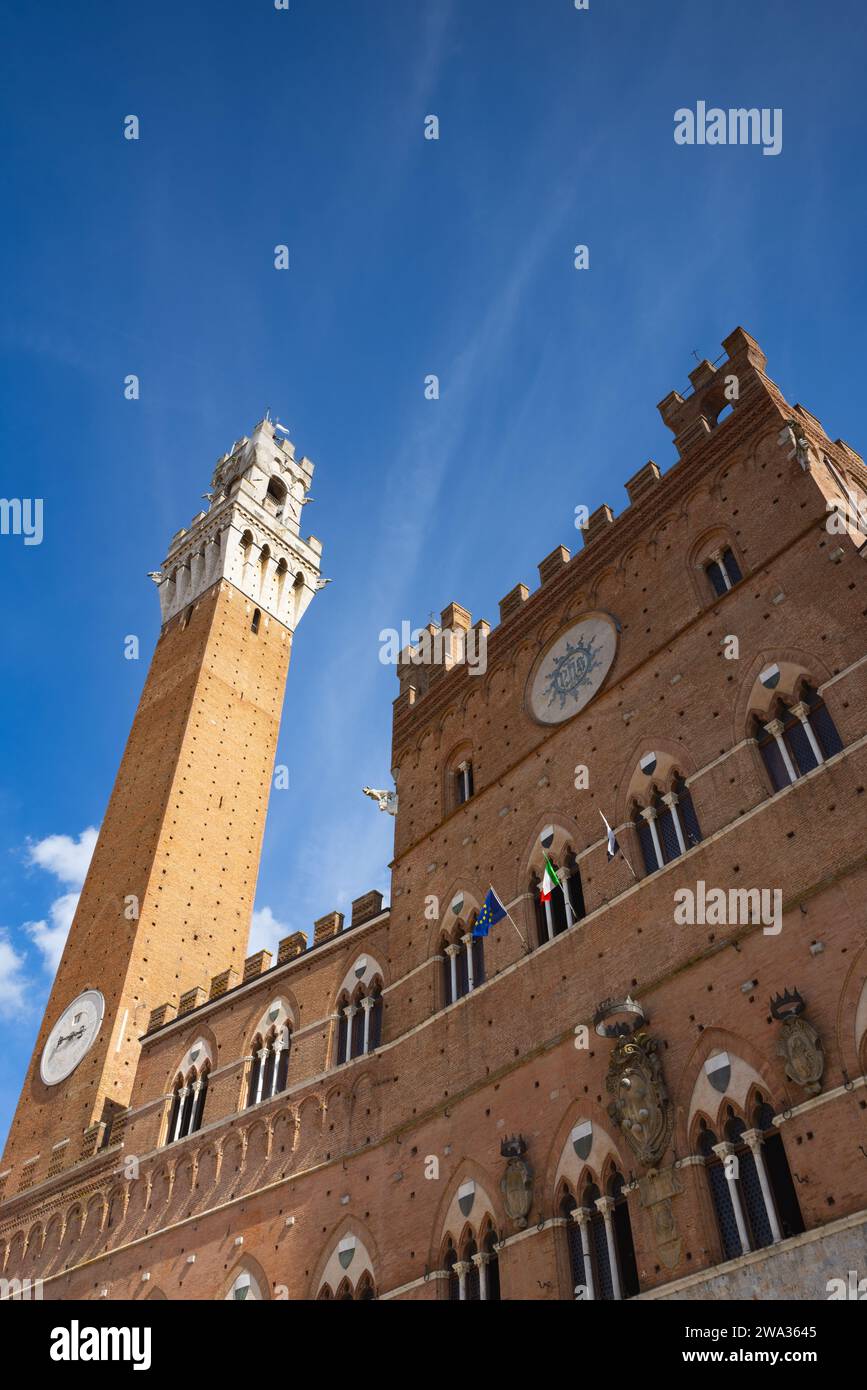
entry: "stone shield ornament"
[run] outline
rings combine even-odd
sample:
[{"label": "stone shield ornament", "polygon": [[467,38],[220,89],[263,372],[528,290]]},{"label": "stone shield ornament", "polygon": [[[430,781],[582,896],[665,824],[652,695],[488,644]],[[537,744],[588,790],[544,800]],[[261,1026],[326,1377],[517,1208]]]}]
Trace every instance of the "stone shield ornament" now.
[{"label": "stone shield ornament", "polygon": [[593,614],[580,619],[559,635],[536,662],[529,678],[525,700],[528,708],[534,719],[543,724],[558,724],[579,713],[600,690],[616,655],[617,647],[617,627],[613,619],[603,614]]},{"label": "stone shield ornament", "polygon": [[638,1161],[648,1167],[657,1166],[667,1147],[673,1124],[673,1114],[664,1080],[656,1042],[647,1032],[640,1030],[630,1036],[621,1037],[615,1046],[606,1080],[606,1086],[613,1099],[608,1107],[609,1116],[619,1125]]},{"label": "stone shield ornament", "polygon": [[468,1217],[473,1207],[475,1198],[475,1184],[472,1180],[468,1180],[459,1187],[457,1196],[459,1209],[464,1218]]},{"label": "stone shield ornament", "polygon": [[805,1018],[796,1016],[786,1019],[783,1023],[777,1045],[777,1053],[784,1061],[785,1073],[789,1080],[802,1087],[811,1095],[820,1093],[824,1062],[824,1056],[819,1035],[814,1026]]}]

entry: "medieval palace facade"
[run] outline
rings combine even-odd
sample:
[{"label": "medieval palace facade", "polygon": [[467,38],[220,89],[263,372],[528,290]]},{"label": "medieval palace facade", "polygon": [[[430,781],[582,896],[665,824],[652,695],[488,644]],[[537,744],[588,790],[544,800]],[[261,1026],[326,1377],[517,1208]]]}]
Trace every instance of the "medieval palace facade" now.
[{"label": "medieval palace facade", "polygon": [[[441,661],[402,652],[393,721],[394,839],[390,907],[373,891],[281,942],[276,956],[245,951],[293,633],[319,585],[320,542],[299,532],[312,466],[265,420],[218,462],[206,509],[174,537],[157,580],[164,622],[0,1166],[0,1272],[7,1281],[40,1280],[44,1299],[376,1299],[383,1300],[828,1298],[829,1281],[867,1270],[867,588],[863,459],[775,386],[758,343],[737,328],[719,364],[699,363],[686,397],[673,392],[659,405],[680,457],[665,475],[650,461],[627,481],[628,507],[590,514],[576,556],[559,546],[541,562],[534,592],[520,583],[503,598],[494,630],[453,601],[428,635],[451,634]],[[483,936],[472,931],[491,884],[509,912]],[[486,670],[470,669],[465,654],[483,647]]]}]

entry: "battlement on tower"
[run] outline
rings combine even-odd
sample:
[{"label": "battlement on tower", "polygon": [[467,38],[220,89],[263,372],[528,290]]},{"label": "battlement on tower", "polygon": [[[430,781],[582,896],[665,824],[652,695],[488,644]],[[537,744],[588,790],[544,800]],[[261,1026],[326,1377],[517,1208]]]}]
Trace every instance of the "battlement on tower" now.
[{"label": "battlement on tower", "polygon": [[314,536],[301,537],[300,526],[303,508],[313,500],[308,494],[315,466],[307,457],[296,458],[294,445],[266,415],[250,436],[239,439],[216,463],[209,491],[204,495],[209,505],[173,535],[163,567],[151,575],[159,587],[163,623],[188,607],[219,579],[227,579],[254,603],[293,631],[318,587],[322,543]]},{"label": "battlement on tower", "polygon": [[[569,585],[591,588],[595,575],[633,545],[700,478],[702,471],[716,468],[727,452],[735,450],[754,423],[756,410],[764,409],[782,425],[796,417],[815,446],[827,451],[830,443],[819,421],[800,405],[790,406],[774,382],[765,374],[766,356],[754,338],[739,326],[722,342],[724,353],[714,364],[703,359],[689,375],[690,388],[683,393],[672,391],[657,406],[663,420],[672,433],[679,457],[665,473],[650,459],[624,483],[629,503],[618,515],[607,502],[594,509],[581,529],[582,549],[574,555],[560,544],[538,564],[539,586],[533,591],[520,581],[499,602],[499,622],[493,629],[485,620],[472,625],[470,611],[454,601],[443,612],[439,628],[434,623],[421,630],[420,641],[402,651],[397,670],[401,690],[394,704],[395,733],[405,736],[416,715],[424,715],[428,693],[472,670],[482,673],[511,639],[518,622],[532,624],[554,592]],[[837,439],[835,446],[844,461],[863,471],[863,461],[846,443]],[[476,633],[485,657],[481,661],[469,639]]]}]

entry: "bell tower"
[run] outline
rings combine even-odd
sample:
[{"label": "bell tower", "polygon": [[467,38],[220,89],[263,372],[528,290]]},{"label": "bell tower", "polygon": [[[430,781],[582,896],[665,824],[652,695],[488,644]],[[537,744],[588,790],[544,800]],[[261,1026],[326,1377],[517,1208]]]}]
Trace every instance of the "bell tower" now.
[{"label": "bell tower", "polygon": [[26,1077],[1,1166],[7,1197],[94,1151],[114,1113],[127,1105],[150,1009],[224,970],[241,968],[245,956],[293,633],[319,585],[320,542],[299,532],[313,467],[267,418],[217,462],[206,509],[173,537],[162,569],[151,576],[159,588],[162,628]]}]

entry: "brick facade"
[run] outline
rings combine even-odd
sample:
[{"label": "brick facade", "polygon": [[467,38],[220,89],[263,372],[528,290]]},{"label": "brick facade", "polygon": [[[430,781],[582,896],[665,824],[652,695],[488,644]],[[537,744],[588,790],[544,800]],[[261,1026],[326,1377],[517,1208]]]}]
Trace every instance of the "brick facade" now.
[{"label": "brick facade", "polygon": [[[292,633],[275,619],[250,636],[250,600],[225,581],[205,593],[185,629],[172,617],[161,638],[108,814],[5,1154],[0,1243],[6,1273],[44,1277],[46,1297],[223,1298],[240,1274],[259,1297],[371,1296],[422,1299],[480,1296],[574,1298],[574,1241],[594,1241],[592,1291],[697,1298],[727,1279],[739,1290],[757,1261],[765,1296],[822,1297],[804,1273],[812,1251],[857,1250],[867,1228],[867,972],[864,839],[867,718],[864,557],[858,532],[828,528],[827,502],[867,488],[862,459],[774,386],[756,341],[736,329],[717,370],[703,362],[692,373],[693,393],[661,402],[681,458],[665,475],[649,462],[626,483],[631,505],[618,517],[606,506],[591,516],[577,556],[558,546],[540,565],[540,588],[511,587],[487,643],[484,674],[459,658],[428,666],[401,658],[392,745],[398,796],[390,909],[373,893],[316,921],[307,950],[295,934],[272,959],[243,956]],[[540,722],[529,705],[535,673],[556,639],[589,614],[613,631],[614,660],[589,704],[558,724]],[[604,1022],[626,1017],[635,999],[662,1070],[644,1109],[665,1126],[662,1152],[644,1161],[610,1111],[615,1043]],[[38,1052],[61,1006],[94,981],[106,995],[107,1025],[58,1098],[39,1095]],[[782,701],[822,710],[823,760],[778,789],[758,741]],[[674,895],[699,887],[778,892],[779,920],[678,923]],[[738,1140],[741,1203],[753,1252],[727,1249],[733,1209],[715,1194],[702,1134],[720,1143],[739,1120],[763,1159]],[[781,1049],[792,1026],[771,999],[794,991],[823,1054],[819,1081],[801,1085]],[[140,922],[125,927],[112,907],[118,985],[103,981],[94,942],[120,869],[143,905]],[[571,925],[551,936],[535,889],[545,852],[572,877]],[[668,838],[662,868],[647,863],[651,819],[660,828],[672,789],[696,819],[679,853]],[[189,1058],[208,1083],[200,1127],[170,1143]],[[509,910],[471,960],[462,942],[491,884]],[[82,1156],[82,1135],[102,1118],[105,1098],[117,1102],[106,1146]],[[528,1164],[529,1209],[504,1190],[508,1162]],[[123,1010],[141,1043],[134,1066],[112,1046]],[[718,594],[707,568],[728,551],[737,576]],[[472,616],[456,602],[443,612],[443,629],[465,636]],[[292,1035],[287,1069],[276,1088],[283,1025]],[[794,1229],[781,1165],[789,1172],[803,1234]],[[608,861],[602,811],[624,851]],[[768,1202],[782,1229],[765,1239]]]}]

